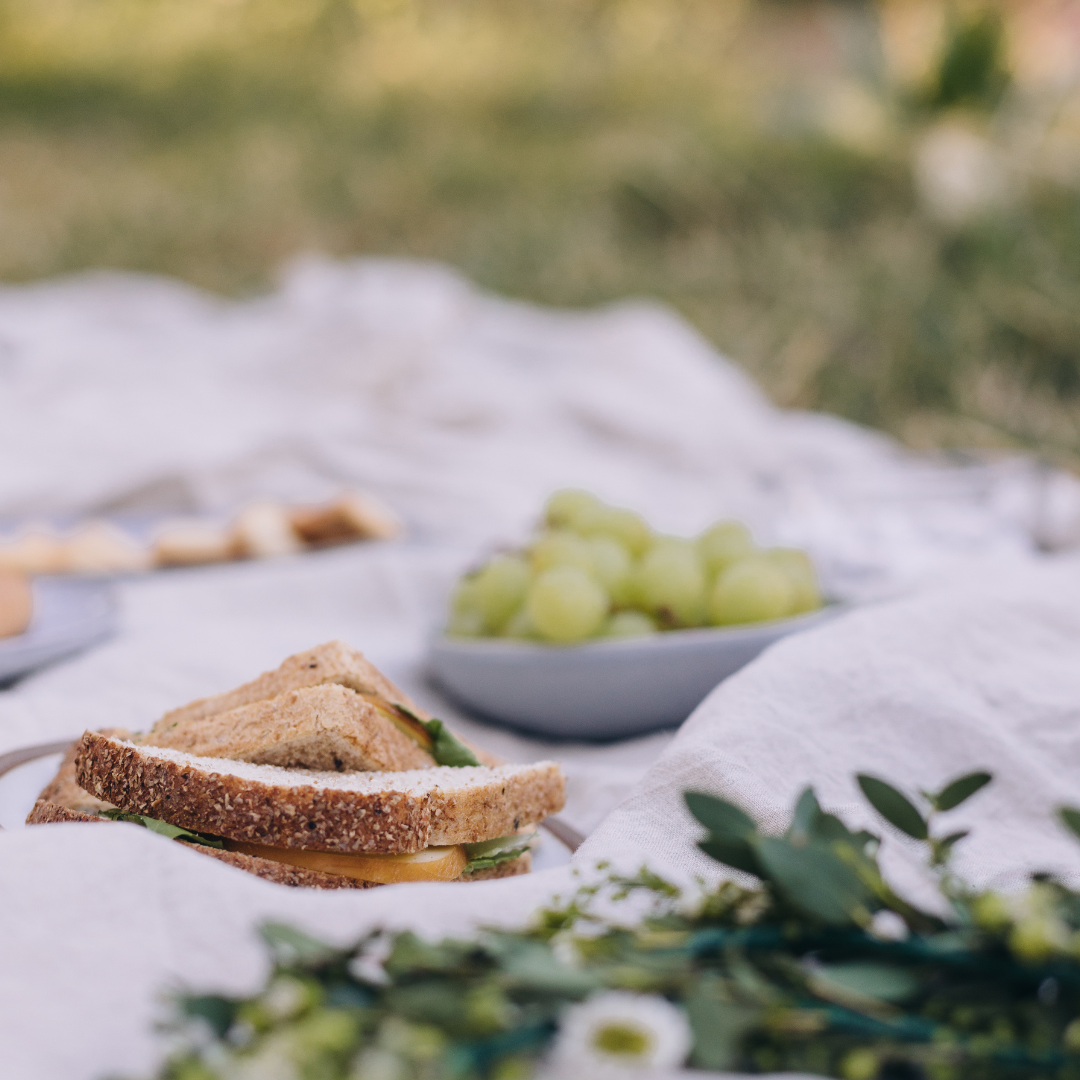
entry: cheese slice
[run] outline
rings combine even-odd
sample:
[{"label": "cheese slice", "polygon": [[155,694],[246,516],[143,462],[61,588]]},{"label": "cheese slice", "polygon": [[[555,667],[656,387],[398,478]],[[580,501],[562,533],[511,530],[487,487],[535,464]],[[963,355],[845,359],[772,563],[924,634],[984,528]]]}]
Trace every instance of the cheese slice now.
[{"label": "cheese slice", "polygon": [[224,840],[226,849],[302,868],[361,880],[388,884],[415,881],[449,881],[460,877],[465,869],[467,861],[463,846],[433,847],[409,854],[348,854],[298,849],[285,849],[240,841]]}]

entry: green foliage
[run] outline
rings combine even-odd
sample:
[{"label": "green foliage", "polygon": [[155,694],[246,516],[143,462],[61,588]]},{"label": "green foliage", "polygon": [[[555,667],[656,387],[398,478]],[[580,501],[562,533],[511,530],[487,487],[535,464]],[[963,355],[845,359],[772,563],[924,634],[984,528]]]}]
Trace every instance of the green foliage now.
[{"label": "green foliage", "polygon": [[148,816],[131,813],[119,809],[111,808],[99,812],[99,816],[115,821],[121,821],[139,825],[168,838],[194,844],[221,849],[225,846],[220,838],[185,829]]},{"label": "green foliage", "polygon": [[[956,227],[944,227],[924,212],[912,180],[911,149],[934,116],[961,108],[990,121],[1006,77],[1009,25],[986,4],[968,5],[934,49],[931,84],[912,111],[913,87],[869,79],[840,60],[851,18],[873,31],[873,3],[798,4],[809,43],[778,22],[791,5],[664,0],[235,0],[88,0],[84,3],[0,0],[0,140],[8,227],[0,251],[0,279],[23,280],[101,265],[164,272],[233,294],[266,288],[281,261],[299,251],[404,255],[448,261],[488,288],[542,302],[577,306],[648,294],[670,302],[786,405],[820,408],[893,431],[919,445],[1035,447],[1051,455],[1080,461],[1075,412],[1080,401],[1080,192],[1033,169],[1022,201]],[[883,117],[867,141],[837,136],[818,92],[823,80],[858,90]],[[1038,144],[1045,116],[1072,108],[1017,94],[1007,120],[1029,99],[1033,115],[1020,143]],[[806,68],[806,54],[826,64],[831,45],[835,69]]]},{"label": "green foliage", "polygon": [[473,751],[466,746],[438,719],[426,721],[398,702],[393,706],[424,728],[432,738],[431,754],[437,764],[443,766],[461,767],[478,766],[480,763]]},{"label": "green foliage", "polygon": [[[348,949],[335,948],[290,927],[272,924],[262,928],[274,966],[265,988],[248,999],[189,994],[175,999],[172,1026],[181,1046],[158,1075],[160,1080],[218,1080],[241,1075],[296,1075],[305,1080],[339,1080],[362,1075],[391,1075],[402,1080],[502,1080],[528,1077],[556,1034],[563,1009],[600,991],[616,989],[663,996],[682,1007],[693,1034],[692,1066],[717,1070],[799,1072],[857,1080],[916,1077],[984,1080],[1078,1080],[1080,1073],[1080,895],[1042,874],[1013,898],[975,890],[953,879],[946,862],[961,833],[934,836],[935,814],[947,812],[988,782],[985,774],[970,774],[927,796],[926,844],[953,919],[948,923],[916,910],[882,880],[876,859],[877,839],[824,812],[811,788],[802,792],[783,836],[764,836],[750,816],[728,802],[694,792],[686,802],[711,835],[752,853],[761,881],[749,889],[726,880],[691,898],[647,868],[632,877],[613,875],[583,888],[567,905],[539,912],[528,929],[486,931],[468,939],[425,940],[411,933],[372,933]],[[867,795],[901,820],[916,809],[897,789],[880,780]],[[611,920],[611,905],[635,896],[635,921]],[[904,930],[880,933],[871,912],[891,911]],[[1061,817],[1080,837],[1080,811],[1064,809]]]},{"label": "green foliage", "polygon": [[951,781],[937,796],[932,797],[931,801],[937,811],[948,811],[960,805],[992,780],[990,773],[976,772]]},{"label": "green foliage", "polygon": [[928,105],[935,109],[945,109],[961,105],[971,105],[991,111],[997,105],[1009,82],[1006,52],[1005,27],[1001,9],[991,1],[962,17],[953,19],[928,98]]},{"label": "green foliage", "polygon": [[1080,838],[1080,810],[1070,807],[1064,807],[1059,811],[1059,815],[1063,823],[1071,833]]},{"label": "green foliage", "polygon": [[498,851],[470,858],[466,866],[465,873],[471,873],[483,869],[487,869],[508,861],[518,858],[530,849],[526,846]]},{"label": "green foliage", "polygon": [[923,840],[927,839],[927,823],[908,799],[900,792],[884,781],[870,776],[859,774],[857,779],[862,792],[878,812],[897,828],[914,839]]},{"label": "green foliage", "polygon": [[433,740],[431,753],[438,765],[459,767],[478,766],[480,762],[474,753],[454,736],[439,719],[433,719],[429,721],[421,721]]}]

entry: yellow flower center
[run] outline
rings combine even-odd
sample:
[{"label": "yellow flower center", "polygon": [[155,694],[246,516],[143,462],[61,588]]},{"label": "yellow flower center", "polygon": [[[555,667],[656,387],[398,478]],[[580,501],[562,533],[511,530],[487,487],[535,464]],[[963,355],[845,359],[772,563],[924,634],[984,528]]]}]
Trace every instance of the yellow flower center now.
[{"label": "yellow flower center", "polygon": [[652,1040],[648,1032],[638,1027],[616,1023],[611,1023],[598,1028],[594,1034],[593,1043],[596,1048],[607,1054],[626,1057],[643,1057],[650,1047]]}]

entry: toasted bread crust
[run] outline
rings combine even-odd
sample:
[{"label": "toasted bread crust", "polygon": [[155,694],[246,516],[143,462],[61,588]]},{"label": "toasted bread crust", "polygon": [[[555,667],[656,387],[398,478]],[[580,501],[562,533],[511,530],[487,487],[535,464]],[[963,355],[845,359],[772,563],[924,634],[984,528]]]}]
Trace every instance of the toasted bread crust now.
[{"label": "toasted bread crust", "polygon": [[305,785],[281,786],[183,765],[145,749],[87,731],[80,742],[76,760],[78,783],[89,792],[127,811],[151,816],[190,829],[224,837],[282,847],[348,852],[411,853],[430,845],[431,817],[427,800],[407,792],[383,791],[370,794]]},{"label": "toasted bread crust", "polygon": [[[523,766],[430,769],[407,774],[388,774],[387,787],[349,788],[346,777],[319,780],[320,774],[298,774],[295,780],[285,770],[259,778],[257,766],[225,765],[215,758],[183,758],[180,752],[134,745],[93,732],[85,732],[76,756],[78,782],[87,791],[128,811],[152,816],[195,831],[274,846],[345,852],[406,853],[427,847],[479,842],[514,832],[563,809],[566,781],[557,763],[543,762]],[[397,791],[388,776],[401,776]]]},{"label": "toasted bread crust", "polygon": [[332,683],[286,691],[276,697],[205,717],[173,721],[167,728],[160,725],[138,741],[142,745],[168,747],[196,755],[326,771],[400,771],[432,767],[435,759],[364,698],[342,685]]},{"label": "toasted bread crust", "polygon": [[[198,700],[167,713],[155,724],[146,740],[152,745],[173,745],[148,741],[166,735],[170,730],[235,709],[276,698],[290,691],[335,683],[357,693],[402,706],[423,719],[431,719],[430,715],[387,678],[357,650],[340,641],[333,641],[286,659],[277,669],[264,673],[254,680],[226,693]],[[501,759],[466,742],[482,764],[495,766],[502,763]],[[317,767],[297,759],[296,765],[310,768]]]},{"label": "toasted bread crust", "polygon": [[73,809],[47,800],[42,793],[26,818],[26,825],[73,822],[108,823],[108,819],[100,817],[96,813]]},{"label": "toasted bread crust", "polygon": [[[79,748],[78,740],[72,742],[62,760],[57,773],[45,788],[40,792],[32,814],[41,803],[54,804],[58,807],[95,814],[100,810],[110,808],[110,804],[94,797],[79,785],[76,776],[75,758]],[[127,736],[127,732],[112,729],[108,733],[123,738]]]},{"label": "toasted bread crust", "polygon": [[[291,866],[244,853],[226,851],[201,845],[189,844],[190,849],[267,880],[291,887],[305,887],[329,889],[347,888],[362,889],[380,887],[382,883],[368,882]],[[27,819],[27,824],[83,822],[108,824],[108,820],[93,814],[69,809],[39,798]],[[491,880],[527,873],[531,868],[531,853],[527,852],[515,859],[500,863],[493,867],[462,875],[458,880],[464,882]]]},{"label": "toasted bread crust", "polygon": [[509,771],[499,770],[488,783],[458,788],[440,788],[432,792],[432,825],[428,846],[438,846],[477,842],[513,833],[526,826],[538,823],[548,816],[561,810],[565,803],[565,778],[559,766],[552,762],[541,762]]},{"label": "toasted bread crust", "polygon": [[333,641],[288,658],[277,668],[231,691],[199,700],[165,714],[153,728],[152,734],[158,734],[178,722],[184,723],[273,698],[287,691],[334,682],[360,693],[373,694],[390,702],[402,704],[418,715],[429,718],[407,695],[387,679],[357,650],[340,641]]}]

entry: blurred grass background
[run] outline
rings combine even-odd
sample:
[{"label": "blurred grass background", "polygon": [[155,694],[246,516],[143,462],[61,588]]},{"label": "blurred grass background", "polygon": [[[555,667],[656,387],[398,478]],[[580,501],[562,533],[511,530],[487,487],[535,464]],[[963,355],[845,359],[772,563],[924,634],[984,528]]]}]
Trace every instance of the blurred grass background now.
[{"label": "blurred grass background", "polygon": [[0,279],[15,282],[100,266],[163,272],[233,295],[267,288],[278,265],[297,252],[407,255],[448,261],[491,290],[548,303],[586,305],[640,294],[672,303],[783,404],[824,409],[888,430],[916,447],[1022,447],[1075,466],[1080,458],[1080,5],[1071,0],[534,0],[0,0]]}]

